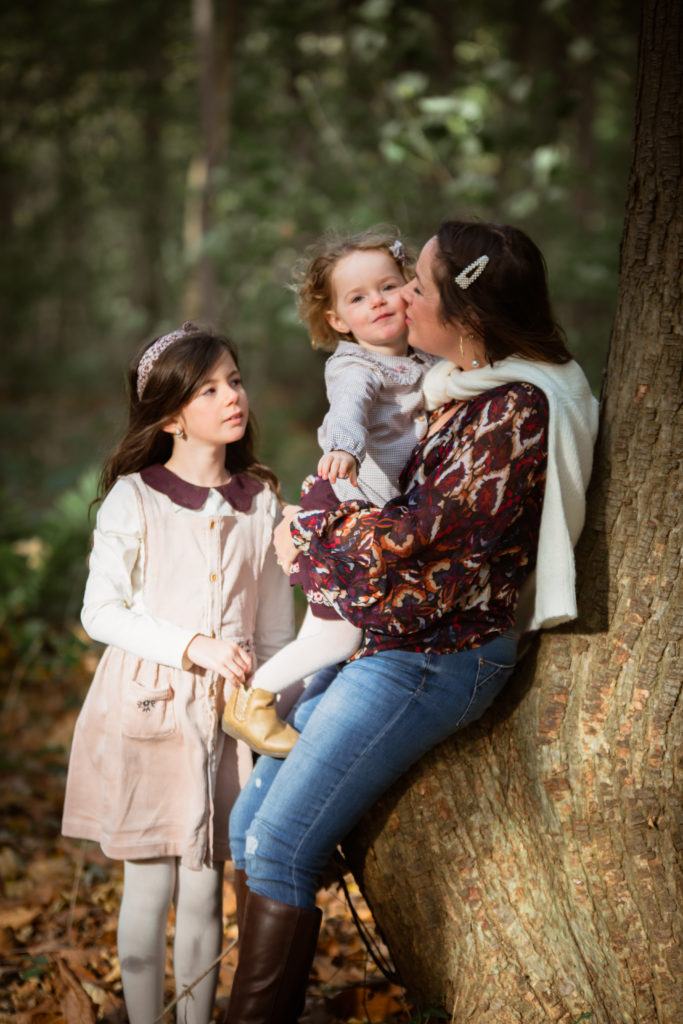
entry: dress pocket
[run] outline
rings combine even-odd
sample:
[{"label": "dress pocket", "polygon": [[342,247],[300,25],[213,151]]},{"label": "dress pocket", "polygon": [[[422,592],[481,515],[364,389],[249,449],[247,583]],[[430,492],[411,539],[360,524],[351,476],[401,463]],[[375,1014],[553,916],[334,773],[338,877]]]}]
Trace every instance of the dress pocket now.
[{"label": "dress pocket", "polygon": [[175,731],[175,718],[173,702],[173,691],[170,687],[162,688],[148,687],[134,680],[130,684],[124,699],[121,722],[122,734],[131,739],[154,739],[166,737]]}]

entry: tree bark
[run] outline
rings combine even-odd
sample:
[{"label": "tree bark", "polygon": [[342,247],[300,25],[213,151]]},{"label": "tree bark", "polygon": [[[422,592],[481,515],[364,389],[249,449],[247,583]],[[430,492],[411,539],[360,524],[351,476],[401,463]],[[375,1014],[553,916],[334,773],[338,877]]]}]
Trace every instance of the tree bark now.
[{"label": "tree bark", "polygon": [[682,367],[680,250],[683,237],[680,205],[682,96],[681,9],[676,0],[645,0],[642,20],[634,155],[626,214],[618,307],[609,356],[586,527],[577,551],[580,620],[536,639],[500,702],[481,722],[432,751],[367,815],[344,847],[409,992],[424,1003],[444,1004],[457,1024],[528,1024],[585,1020],[595,1024],[674,1024],[683,1021],[680,768],[681,628],[681,375]]}]

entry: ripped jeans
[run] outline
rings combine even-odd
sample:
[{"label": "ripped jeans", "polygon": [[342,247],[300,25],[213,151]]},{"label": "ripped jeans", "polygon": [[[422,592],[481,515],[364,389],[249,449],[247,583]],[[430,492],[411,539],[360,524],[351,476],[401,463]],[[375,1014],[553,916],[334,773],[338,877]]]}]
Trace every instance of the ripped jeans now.
[{"label": "ripped jeans", "polygon": [[456,731],[478,719],[494,700],[513,671],[516,654],[516,638],[509,632],[476,649],[443,655],[388,650],[319,672],[287,717],[302,734],[285,761],[261,757],[233,809],[230,821],[230,841],[234,866],[246,870],[250,890],[291,905],[312,909],[320,878],[335,848],[383,792],[427,751]]}]

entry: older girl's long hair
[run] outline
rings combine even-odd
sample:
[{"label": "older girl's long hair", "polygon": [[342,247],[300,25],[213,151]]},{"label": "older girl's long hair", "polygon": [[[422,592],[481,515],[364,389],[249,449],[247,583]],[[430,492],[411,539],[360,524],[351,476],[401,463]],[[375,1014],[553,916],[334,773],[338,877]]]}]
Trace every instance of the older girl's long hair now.
[{"label": "older girl's long hair", "polygon": [[[544,258],[535,243],[520,229],[508,225],[448,220],[439,226],[436,236],[438,246],[434,260],[433,273],[440,292],[443,323],[465,323],[483,339],[487,360],[491,363],[510,355],[557,364],[569,362],[572,357],[566,346],[564,333],[554,316],[549,296]],[[472,263],[485,254],[489,261],[479,276],[464,290],[454,279]]]},{"label": "older girl's long hair", "polygon": [[[143,355],[157,339],[145,345],[131,366],[128,377],[128,423],[124,435],[105,463],[99,482],[97,501],[101,501],[121,475],[142,471],[147,466],[168,461],[172,452],[173,438],[163,428],[192,398],[220,357],[227,352],[239,366],[237,352],[232,340],[212,330],[188,325],[183,335],[162,352],[152,366],[141,397],[137,393],[138,366]],[[279,497],[279,483],[275,474],[256,460],[254,452],[256,427],[251,413],[242,439],[226,445],[225,465],[231,474],[242,472],[264,480]]]}]

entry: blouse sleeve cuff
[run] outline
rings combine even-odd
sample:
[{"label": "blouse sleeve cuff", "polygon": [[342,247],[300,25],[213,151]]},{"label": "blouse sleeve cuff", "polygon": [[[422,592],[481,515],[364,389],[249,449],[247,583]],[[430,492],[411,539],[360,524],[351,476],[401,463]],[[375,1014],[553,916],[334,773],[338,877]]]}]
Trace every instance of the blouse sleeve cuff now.
[{"label": "blouse sleeve cuff", "polygon": [[335,509],[323,511],[319,510],[301,511],[294,516],[290,524],[290,529],[294,546],[304,554],[309,552],[311,543],[314,538],[322,538],[324,534],[333,529],[339,521],[373,506],[367,502],[354,500],[342,503]]},{"label": "blouse sleeve cuff", "polygon": [[301,512],[294,516],[290,523],[290,531],[295,547],[304,554],[308,553],[313,536],[321,536],[327,525],[327,520],[329,513],[314,510],[306,512]]},{"label": "blouse sleeve cuff", "polygon": [[366,453],[366,446],[364,440],[356,439],[347,434],[340,434],[336,436],[328,436],[325,441],[323,448],[325,453],[333,451],[343,451],[353,456],[359,464],[364,460]]}]

